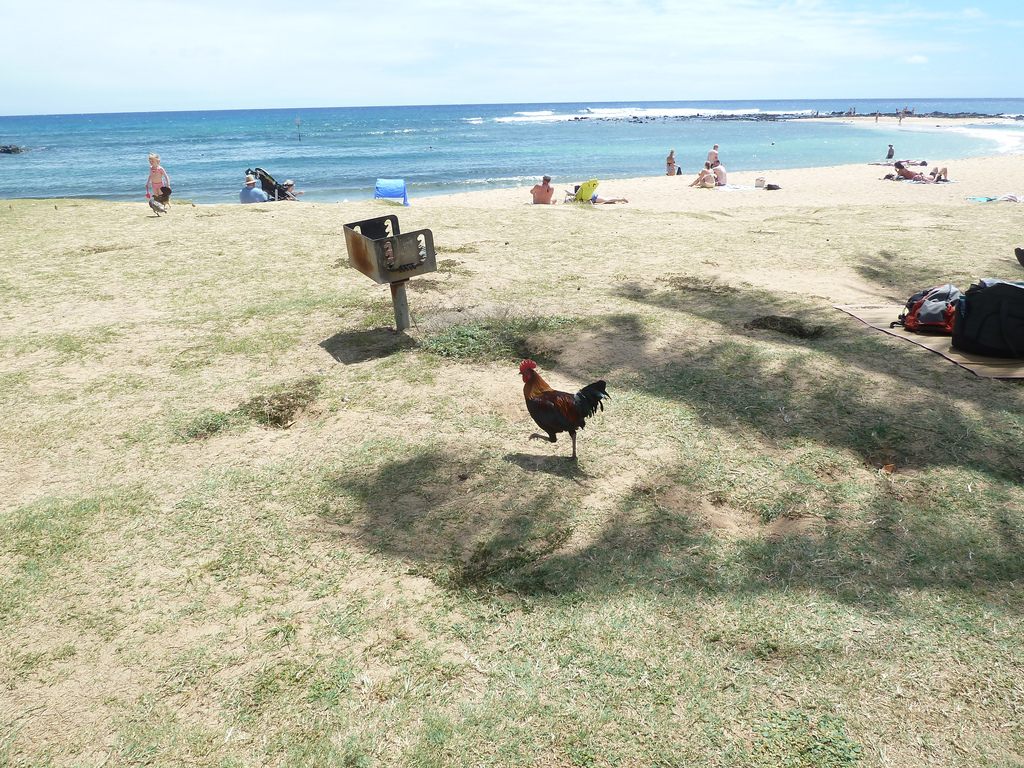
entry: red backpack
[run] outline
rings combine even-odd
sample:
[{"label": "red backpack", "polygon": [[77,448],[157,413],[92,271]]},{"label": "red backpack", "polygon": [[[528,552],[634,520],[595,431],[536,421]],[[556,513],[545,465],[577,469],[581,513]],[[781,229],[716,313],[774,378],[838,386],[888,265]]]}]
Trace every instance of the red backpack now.
[{"label": "red backpack", "polygon": [[904,310],[896,321],[890,323],[890,328],[900,325],[912,332],[922,332],[951,335],[954,330],[956,305],[961,296],[960,290],[950,284],[946,284],[917,292],[907,300]]}]

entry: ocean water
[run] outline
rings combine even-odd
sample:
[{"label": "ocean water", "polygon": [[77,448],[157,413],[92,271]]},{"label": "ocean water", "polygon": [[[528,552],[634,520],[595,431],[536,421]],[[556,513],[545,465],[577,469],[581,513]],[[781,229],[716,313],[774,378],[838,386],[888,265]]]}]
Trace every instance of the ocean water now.
[{"label": "ocean water", "polygon": [[[234,202],[247,167],[263,167],[278,179],[293,178],[308,200],[333,201],[370,198],[376,177],[405,177],[412,197],[502,187],[531,186],[543,173],[553,176],[556,187],[592,177],[609,179],[664,174],[664,158],[673,147],[684,173],[696,173],[712,143],[719,143],[722,160],[730,172],[821,166],[881,160],[889,142],[895,145],[898,157],[924,159],[1024,153],[1024,119],[1024,99],[982,100],[857,100],[516,104],[290,109],[29,116],[0,117],[0,143],[27,147],[23,154],[0,154],[0,198],[44,197],[86,197],[120,200],[143,200],[150,151],[159,153],[172,181],[175,197],[201,203]],[[909,105],[919,114],[968,112],[1008,117],[997,126],[973,125],[940,128],[924,119],[906,119],[902,126],[806,121],[798,117],[857,109],[857,114],[890,113]]]}]

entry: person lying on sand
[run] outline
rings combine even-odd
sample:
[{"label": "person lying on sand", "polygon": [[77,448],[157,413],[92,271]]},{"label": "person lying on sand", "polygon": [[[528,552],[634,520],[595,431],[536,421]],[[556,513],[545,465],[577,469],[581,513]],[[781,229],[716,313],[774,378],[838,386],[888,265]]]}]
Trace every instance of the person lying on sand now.
[{"label": "person lying on sand", "polygon": [[894,166],[895,170],[895,174],[888,174],[882,179],[887,180],[907,180],[926,183],[930,183],[949,182],[947,167],[936,167],[927,175],[907,169],[902,161],[897,161]]},{"label": "person lying on sand", "polygon": [[628,203],[627,198],[604,198],[600,197],[595,193],[589,201],[593,204],[605,204]]}]

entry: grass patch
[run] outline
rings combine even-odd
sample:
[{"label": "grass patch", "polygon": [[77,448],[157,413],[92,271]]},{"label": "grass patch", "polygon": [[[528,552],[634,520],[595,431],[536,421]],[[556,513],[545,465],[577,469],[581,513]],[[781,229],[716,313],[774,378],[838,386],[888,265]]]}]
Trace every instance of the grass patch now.
[{"label": "grass patch", "polygon": [[99,326],[80,331],[46,334],[31,334],[27,336],[11,336],[0,341],[0,350],[8,350],[20,355],[28,354],[43,350],[48,350],[54,353],[63,361],[79,360],[99,356],[103,352],[102,347],[120,338],[124,332],[113,326]]},{"label": "grass patch", "polygon": [[689,275],[677,275],[660,279],[659,282],[665,282],[672,290],[708,294],[718,296],[725,296],[738,293],[739,289],[722,281],[716,277],[708,277]]},{"label": "grass patch", "polygon": [[[1014,210],[908,201],[887,211],[829,200],[766,223],[763,207],[728,206],[728,214],[645,210],[642,228],[625,209],[542,217],[530,206],[466,207],[439,201],[432,211],[404,208],[410,228],[430,224],[455,244],[474,237],[478,255],[444,254],[440,271],[489,266],[486,281],[437,274],[440,290],[416,297],[416,325],[407,335],[360,324],[392,325],[387,288],[329,266],[342,249],[339,224],[380,213],[372,202],[274,207],[255,234],[247,206],[208,206],[156,223],[111,204],[7,201],[0,209],[0,285],[19,288],[2,312],[19,344],[35,329],[79,333],[100,320],[126,332],[95,362],[56,366],[57,353],[0,354],[0,389],[8,417],[0,421],[0,619],[1,763],[220,766],[784,766],[839,768],[1018,764],[1024,749],[1019,723],[1024,614],[1024,388],[965,375],[908,345],[862,331],[830,308],[836,293],[873,290],[855,270],[865,254],[891,247],[893,262],[992,273],[1005,263]],[[569,444],[535,442],[512,359],[545,355],[544,378],[563,390],[602,377],[614,399],[580,434],[579,462],[568,460]],[[741,325],[763,316],[788,316],[828,330],[814,343]],[[185,229],[155,246],[165,255],[151,260],[153,226]],[[121,243],[123,248],[68,260],[75,249]],[[712,223],[715,253],[690,254]],[[255,429],[296,420],[304,427],[265,433]],[[919,224],[956,224],[928,238]],[[147,491],[121,490],[126,475]]]},{"label": "grass patch", "polygon": [[307,378],[268,394],[255,397],[240,405],[237,410],[239,414],[262,426],[277,428],[286,428],[294,422],[300,413],[317,399],[320,389],[319,379]]},{"label": "grass patch", "polygon": [[802,339],[812,339],[817,338],[824,334],[825,328],[821,325],[810,326],[798,318],[786,316],[770,315],[756,318],[743,324],[745,329],[758,329],[769,330]]},{"label": "grass patch", "polygon": [[0,617],[16,617],[38,598],[46,595],[53,579],[75,568],[75,558],[92,551],[91,537],[97,529],[111,525],[114,520],[121,521],[138,513],[142,499],[137,493],[124,493],[72,499],[45,499],[19,508],[0,518],[0,562],[6,561],[10,566],[8,579],[0,593]]},{"label": "grass patch", "polygon": [[[435,251],[437,254],[452,253],[463,254],[476,253],[480,250],[477,245],[471,243],[467,243],[459,246],[453,246],[435,245]],[[442,262],[438,261],[438,267],[440,268]]]},{"label": "grass patch", "polygon": [[311,376],[291,384],[281,385],[270,392],[252,397],[230,411],[204,410],[186,420],[175,429],[175,434],[184,441],[204,440],[227,431],[247,421],[251,421],[263,427],[283,429],[292,425],[302,412],[317,400],[320,392],[320,380]]},{"label": "grass patch", "polygon": [[188,441],[203,440],[226,430],[239,422],[239,414],[235,411],[227,412],[208,410],[204,410],[180,426],[176,431],[177,435],[182,439]]},{"label": "grass patch", "polygon": [[423,350],[443,358],[481,361],[528,357],[546,358],[543,352],[531,343],[531,337],[537,334],[553,331],[562,331],[570,327],[579,325],[579,320],[566,317],[518,317],[502,314],[453,325],[427,336],[421,344]]},{"label": "grass patch", "polygon": [[843,719],[826,714],[816,718],[798,709],[783,713],[774,713],[756,728],[757,738],[752,749],[753,765],[768,768],[845,768],[859,764],[863,756],[863,748],[847,736]]}]

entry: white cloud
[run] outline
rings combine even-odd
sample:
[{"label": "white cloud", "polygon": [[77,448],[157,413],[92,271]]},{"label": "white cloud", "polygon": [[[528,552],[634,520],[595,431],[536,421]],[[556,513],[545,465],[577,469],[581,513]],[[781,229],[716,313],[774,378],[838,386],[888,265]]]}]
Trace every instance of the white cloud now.
[{"label": "white cloud", "polygon": [[928,57],[923,55],[918,54],[906,57],[906,62],[910,64],[917,65],[923,65],[928,63],[929,61]]}]

